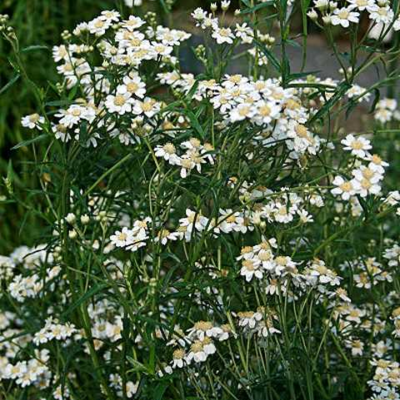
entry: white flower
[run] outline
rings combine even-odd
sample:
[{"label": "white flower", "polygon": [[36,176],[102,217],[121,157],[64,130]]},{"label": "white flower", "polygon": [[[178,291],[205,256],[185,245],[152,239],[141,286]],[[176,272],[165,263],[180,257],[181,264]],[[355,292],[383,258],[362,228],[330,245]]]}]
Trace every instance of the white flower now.
[{"label": "white flower", "polygon": [[365,179],[369,180],[372,183],[376,183],[383,179],[383,175],[376,171],[370,168],[365,166],[362,166],[358,169],[353,169],[352,174],[355,178],[360,183]]},{"label": "white flower", "polygon": [[116,231],[110,238],[111,242],[117,247],[126,247],[131,244],[132,244],[134,240],[134,236],[133,231],[126,227],[125,227],[120,231]]},{"label": "white flower", "polygon": [[202,21],[207,17],[207,13],[203,9],[199,7],[194,10],[191,15],[194,19],[198,21]]},{"label": "white flower", "polygon": [[366,10],[370,12],[377,9],[377,5],[375,4],[375,0],[347,0],[350,9],[356,9],[360,11],[362,11]]},{"label": "white flower", "polygon": [[167,143],[163,146],[158,145],[155,149],[155,153],[156,157],[160,157],[165,158],[163,159],[167,161],[172,165],[179,165],[180,161],[180,160],[176,153],[176,149],[174,145],[171,143]]},{"label": "white flower", "polygon": [[96,35],[97,36],[101,36],[105,34],[105,33],[111,25],[112,23],[111,21],[106,19],[103,17],[98,17],[88,23],[88,28],[89,32]]},{"label": "white flower", "polygon": [[246,24],[248,23],[243,23],[242,25],[236,24],[235,35],[242,40],[243,43],[249,44],[253,42],[253,30]]},{"label": "white flower", "polygon": [[148,118],[152,118],[154,115],[160,111],[160,104],[153,99],[151,98],[146,97],[143,101],[136,101],[134,104],[133,109],[133,113],[137,115],[145,114]]},{"label": "white flower", "polygon": [[68,61],[72,54],[72,51],[74,47],[68,46],[68,47],[64,45],[59,45],[61,46],[54,46],[53,49],[53,58],[55,62],[58,62],[64,60],[64,61]]},{"label": "white flower", "polygon": [[393,29],[396,31],[399,31],[400,29],[400,15],[395,21],[393,25]]},{"label": "white flower", "polygon": [[23,127],[31,129],[35,129],[42,130],[41,124],[44,124],[45,120],[45,118],[36,113],[34,114],[28,115],[22,118],[21,123]]},{"label": "white flower", "polygon": [[229,28],[222,28],[216,27],[213,32],[212,37],[217,40],[215,41],[219,44],[228,43],[228,44],[232,44],[235,37],[231,29]]},{"label": "white flower", "polygon": [[[370,19],[374,21],[376,23],[381,23],[385,25],[392,23],[394,17],[394,13],[392,9],[391,9],[389,5],[382,7],[377,7],[371,10],[369,15]],[[381,28],[385,31],[386,31],[385,26]]]},{"label": "white flower", "polygon": [[168,241],[175,241],[179,238],[179,234],[176,232],[171,232],[168,230],[163,228],[163,229],[160,230],[156,238],[155,237],[155,242],[161,242],[162,245],[166,245]]},{"label": "white flower", "polygon": [[190,352],[188,354],[185,358],[186,362],[189,364],[193,361],[197,363],[205,362],[210,354],[215,353],[216,349],[214,344],[213,344],[211,338],[205,337],[203,341],[198,340],[193,343],[190,348]]},{"label": "white flower", "polygon": [[333,14],[331,16],[331,24],[334,25],[340,25],[345,28],[349,27],[350,22],[357,23],[359,22],[359,13],[355,11],[354,10],[353,12],[351,8],[342,7],[344,8],[339,8],[335,10]]},{"label": "white flower", "polygon": [[189,175],[190,171],[196,167],[196,165],[192,159],[187,157],[185,158],[180,158],[177,165],[181,166],[181,170],[180,174],[181,178],[185,178]]},{"label": "white flower", "polygon": [[324,9],[328,7],[329,5],[329,0],[314,0],[315,6],[316,8],[320,9]]},{"label": "white flower", "polygon": [[251,118],[253,117],[255,113],[255,109],[252,105],[247,103],[242,103],[244,104],[240,104],[235,108],[230,111],[230,121],[233,122],[241,121],[247,118]]},{"label": "white flower", "polygon": [[61,124],[56,124],[58,125],[52,125],[52,130],[55,135],[55,138],[62,141],[63,142],[68,142],[70,139],[71,141],[71,135],[67,132],[67,128],[65,125]]},{"label": "white flower", "polygon": [[184,361],[185,356],[185,352],[184,349],[178,349],[174,351],[173,355],[173,359],[171,363],[172,364],[172,368],[183,368],[185,364],[185,359]]},{"label": "white flower", "polygon": [[274,103],[272,102],[268,102],[264,100],[261,100],[255,103],[256,110],[253,118],[257,124],[261,125],[264,124],[268,124],[278,117],[280,111],[280,107]]},{"label": "white flower", "polygon": [[130,95],[134,95],[140,98],[143,98],[146,93],[146,89],[145,88],[146,86],[139,76],[129,77],[131,76],[125,76],[123,79],[123,85],[119,85],[117,89],[117,93],[120,94],[124,95],[125,93],[129,93]]},{"label": "white flower", "polygon": [[350,181],[346,181],[340,176],[336,176],[332,183],[337,187],[331,190],[331,193],[335,195],[341,195],[342,199],[345,200],[349,200],[351,196],[355,196],[358,185],[355,185],[354,180]]},{"label": "white flower", "polygon": [[348,134],[345,139],[341,140],[341,142],[344,146],[344,150],[351,151],[351,154],[360,158],[365,158],[368,154],[368,150],[372,149],[372,147],[369,140],[366,139],[361,136],[355,137],[351,134]]},{"label": "white flower", "polygon": [[123,27],[132,32],[133,31],[139,28],[146,23],[141,18],[130,15],[128,20],[124,20],[122,23],[122,27]]},{"label": "white flower", "polygon": [[250,260],[243,260],[242,263],[242,267],[240,272],[241,276],[244,276],[247,282],[250,282],[252,279],[254,277],[258,279],[262,279],[263,277],[263,270],[258,267],[260,266]]},{"label": "white flower", "polygon": [[131,399],[137,392],[139,385],[139,383],[133,383],[132,381],[128,381],[127,383],[126,381],[126,397],[128,397],[128,399]]},{"label": "white flower", "polygon": [[123,93],[125,94],[109,95],[107,96],[106,100],[105,105],[108,111],[112,113],[117,113],[121,115],[122,115],[128,112],[131,112],[132,108],[132,103],[131,94],[128,92]]},{"label": "white flower", "polygon": [[108,21],[118,22],[120,17],[120,13],[114,10],[108,11],[110,10],[106,10],[101,12],[101,16],[98,18],[101,18]]},{"label": "white flower", "polygon": [[366,178],[361,178],[362,175],[360,173],[360,180],[353,180],[353,182],[357,182],[356,191],[358,195],[359,193],[361,197],[365,197],[369,194],[373,194],[376,195],[380,194],[381,190],[381,186],[378,184],[378,180],[375,182],[370,179]]}]

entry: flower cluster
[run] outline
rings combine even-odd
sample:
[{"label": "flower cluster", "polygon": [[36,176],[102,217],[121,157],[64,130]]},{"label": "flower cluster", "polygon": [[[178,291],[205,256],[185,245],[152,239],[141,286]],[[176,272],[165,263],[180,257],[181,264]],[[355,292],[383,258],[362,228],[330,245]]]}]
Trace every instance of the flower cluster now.
[{"label": "flower cluster", "polygon": [[155,156],[162,158],[171,165],[176,165],[181,168],[180,177],[185,178],[189,175],[191,170],[196,169],[201,174],[201,165],[207,162],[214,165],[214,158],[212,154],[214,150],[213,146],[209,143],[202,144],[197,138],[192,138],[189,140],[181,143],[180,147],[187,150],[183,155],[179,156],[173,143],[167,143],[162,146],[160,145],[155,148]]},{"label": "flower cluster", "polygon": [[[21,124],[51,141],[38,168],[38,212],[46,226],[40,246],[18,248],[0,258],[0,379],[12,397],[68,399],[72,398],[211,399],[296,397],[333,398],[366,392],[372,399],[399,398],[399,371],[395,355],[400,347],[400,320],[398,218],[400,214],[400,195],[390,178],[397,162],[376,130],[396,132],[399,118],[396,99],[377,100],[368,128],[350,134],[341,116],[364,108],[377,84],[370,89],[357,84],[357,75],[386,56],[377,42],[378,55],[359,62],[357,52],[366,46],[353,30],[365,14],[371,21],[399,28],[397,13],[385,0],[314,1],[309,8],[305,2],[241,2],[241,10],[229,16],[229,0],[192,13],[197,29],[213,46],[198,45],[193,52],[203,67],[197,76],[181,66],[184,43],[192,34],[159,25],[153,13],[124,17],[118,11],[107,11],[63,34],[64,43],[52,49],[61,80],[52,94],[57,98],[43,104],[41,113],[24,117]],[[351,28],[350,58],[337,53],[342,79],[323,78],[291,68],[286,45],[298,45],[290,26],[300,8],[304,25],[306,13],[333,38],[330,25]],[[245,57],[250,73],[234,73],[231,61]],[[275,34],[279,35],[279,53],[273,47]],[[394,58],[398,49],[387,51]]]},{"label": "flower cluster", "polygon": [[343,200],[349,200],[350,197],[358,195],[362,197],[366,197],[370,194],[377,195],[381,193],[381,187],[380,183],[383,179],[385,169],[389,164],[384,161],[376,154],[372,155],[369,152],[372,148],[370,141],[361,136],[357,137],[349,133],[341,142],[345,150],[350,151],[360,164],[361,160],[369,163],[366,165],[361,165],[351,171],[353,179],[345,179],[341,176],[336,176],[332,183],[336,186],[331,193],[337,196],[340,195]]},{"label": "flower cluster", "polygon": [[[316,20],[318,19],[318,12],[319,12],[324,23],[345,28],[349,28],[350,24],[358,24],[360,20],[362,13],[367,13],[370,20],[376,24],[383,24],[384,28],[386,26],[393,25],[394,30],[400,30],[400,18],[395,18],[395,12],[391,7],[390,0],[346,0],[345,5],[341,6],[336,2],[328,0],[314,0],[314,8],[309,11],[308,15],[311,19]],[[386,30],[384,34],[388,34]]]}]

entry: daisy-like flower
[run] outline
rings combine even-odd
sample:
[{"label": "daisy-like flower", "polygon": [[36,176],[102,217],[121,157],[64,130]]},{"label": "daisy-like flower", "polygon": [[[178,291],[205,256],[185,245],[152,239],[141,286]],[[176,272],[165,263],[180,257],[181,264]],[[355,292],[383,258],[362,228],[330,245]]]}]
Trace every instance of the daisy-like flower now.
[{"label": "daisy-like flower", "polygon": [[163,57],[167,57],[172,53],[173,49],[173,47],[167,45],[167,44],[156,42],[154,42],[153,44],[152,42],[153,50],[157,56]]},{"label": "daisy-like flower", "polygon": [[65,125],[61,124],[56,124],[58,125],[52,125],[52,130],[55,135],[56,139],[60,140],[63,142],[67,142],[71,139],[71,135],[68,133],[67,128]]},{"label": "daisy-like flower", "polygon": [[382,175],[376,174],[367,167],[364,171],[360,170],[354,170],[352,174],[356,177],[353,181],[353,186],[356,185],[356,191],[361,197],[365,197],[370,194],[378,195],[381,191],[381,186],[378,184],[380,179],[382,179]]},{"label": "daisy-like flower", "polygon": [[243,260],[242,263],[242,267],[240,272],[241,276],[244,276],[247,282],[250,282],[253,278],[254,277],[258,279],[262,279],[263,277],[263,270],[255,263],[251,260]]},{"label": "daisy-like flower", "polygon": [[185,361],[189,364],[190,364],[192,360],[197,363],[204,362],[206,361],[208,355],[205,350],[204,346],[204,342],[200,341],[196,341],[190,346],[190,351],[185,358]]},{"label": "daisy-like flower", "polygon": [[[377,7],[371,10],[369,15],[370,19],[374,21],[376,23],[380,23],[384,25],[386,25],[392,23],[394,17],[394,13],[392,9],[391,9],[389,5],[385,6]],[[386,30],[385,27],[384,30]]]},{"label": "daisy-like flower", "polygon": [[187,209],[186,212],[186,218],[182,218],[178,221],[181,227],[186,227],[188,232],[191,233],[193,229],[193,228],[200,232],[204,230],[208,223],[208,218],[207,218],[196,212],[189,209]]},{"label": "daisy-like flower", "polygon": [[363,165],[359,169],[355,169],[352,171],[352,175],[354,176],[356,180],[360,182],[364,179],[371,181],[371,183],[376,183],[383,179],[383,175],[376,171],[370,168]]},{"label": "daisy-like flower", "polygon": [[139,382],[135,383],[131,381],[128,381],[126,384],[126,392],[127,398],[132,398],[137,392],[139,386]]},{"label": "daisy-like flower", "polygon": [[232,209],[225,209],[227,210],[220,209],[219,211],[220,215],[219,220],[219,228],[222,232],[227,233],[234,231],[236,232],[243,231],[243,227],[244,219],[240,212],[233,212]]},{"label": "daisy-like flower", "polygon": [[126,227],[123,227],[122,231],[116,231],[110,238],[111,242],[117,247],[126,247],[131,244],[132,244],[134,240],[134,236],[133,231]]},{"label": "daisy-like flower", "polygon": [[21,123],[23,127],[31,129],[35,129],[42,130],[41,124],[44,124],[45,120],[45,118],[36,113],[33,114],[29,115],[28,115],[22,118]]},{"label": "daisy-like flower", "polygon": [[337,8],[331,16],[331,21],[332,25],[340,25],[344,28],[348,28],[350,24],[350,22],[354,23],[358,23],[359,21],[359,16],[360,14],[349,7],[345,7],[341,8]]},{"label": "daisy-like flower", "polygon": [[155,239],[156,242],[161,242],[162,245],[166,245],[168,241],[175,241],[179,238],[179,234],[175,232],[171,232],[168,230],[163,228],[163,229],[160,230],[156,238]]},{"label": "daisy-like flower", "polygon": [[243,328],[250,329],[250,330],[254,329],[259,322],[263,319],[263,314],[259,312],[246,311],[244,312],[238,312],[237,316],[239,319],[239,326]]},{"label": "daisy-like flower", "polygon": [[133,112],[134,114],[139,115],[143,114],[149,118],[151,118],[157,113],[160,111],[160,104],[155,100],[151,98],[147,97],[142,101],[137,101],[134,103]]},{"label": "daisy-like flower", "polygon": [[213,32],[212,36],[216,41],[219,44],[227,43],[228,44],[232,44],[234,39],[235,39],[235,36],[230,28],[222,28],[216,27]]},{"label": "daisy-like flower", "polygon": [[112,113],[116,113],[122,115],[123,115],[128,112],[132,112],[132,103],[131,94],[128,92],[123,93],[125,94],[108,95],[105,102],[105,105],[108,111]]},{"label": "daisy-like flower", "polygon": [[364,343],[357,339],[358,340],[347,340],[345,343],[347,348],[351,349],[351,353],[353,357],[357,356],[361,356],[363,355]]},{"label": "daisy-like flower", "polygon": [[371,145],[369,140],[366,139],[361,136],[355,137],[354,135],[350,134],[348,135],[347,135],[345,139],[341,140],[341,142],[344,146],[344,150],[351,151],[351,154],[357,157],[362,158],[364,159],[368,154],[368,150],[372,149],[372,145]]},{"label": "daisy-like flower", "polygon": [[68,61],[71,56],[72,56],[74,47],[70,46],[61,45],[59,46],[54,46],[52,52],[54,61],[57,62],[64,60],[64,61]]},{"label": "daisy-like flower", "polygon": [[101,17],[98,17],[88,23],[88,29],[90,33],[95,35],[96,36],[103,36],[110,27],[112,23],[110,20],[105,19]]},{"label": "daisy-like flower", "polygon": [[161,146],[160,145],[155,148],[155,153],[156,157],[165,158],[163,159],[167,161],[172,165],[179,165],[180,161],[180,157],[176,154],[176,150],[175,146],[171,143],[166,143],[165,145]]},{"label": "daisy-like flower", "polygon": [[266,100],[261,100],[255,103],[256,109],[254,119],[256,123],[260,125],[272,123],[272,120],[276,119],[279,114],[281,108],[274,103],[265,101]]},{"label": "daisy-like flower", "polygon": [[385,167],[386,169],[389,165],[390,164],[383,160],[376,154],[374,154],[369,157],[368,158],[369,163],[368,166],[369,169],[383,175],[385,172]]},{"label": "daisy-like flower", "polygon": [[315,7],[319,9],[324,9],[328,7],[329,5],[329,0],[314,0]]},{"label": "daisy-like flower", "polygon": [[188,335],[190,339],[194,338],[203,342],[206,337],[217,337],[222,334],[223,331],[220,327],[214,326],[211,322],[207,321],[199,321],[195,323],[193,327],[188,330]]},{"label": "daisy-like flower", "polygon": [[190,138],[189,140],[181,143],[180,146],[183,148],[190,150],[199,150],[201,147],[201,141],[196,138]]},{"label": "daisy-like flower", "polygon": [[243,43],[249,44],[253,42],[253,30],[246,24],[248,23],[243,23],[242,25],[236,24],[236,26],[235,33],[236,37],[240,38]]},{"label": "daisy-like flower", "polygon": [[347,0],[350,9],[356,9],[360,11],[362,11],[366,10],[370,12],[377,9],[379,7],[375,4],[375,0]]},{"label": "daisy-like flower", "polygon": [[183,349],[178,349],[173,352],[173,359],[171,362],[172,368],[183,368],[185,364],[185,350]]},{"label": "daisy-like flower", "polygon": [[340,195],[342,199],[347,201],[351,197],[355,195],[358,188],[358,185],[355,184],[354,180],[350,181],[346,181],[340,176],[336,176],[332,183],[337,187],[331,190],[331,193],[336,196]]},{"label": "daisy-like flower", "polygon": [[101,12],[101,16],[99,18],[110,21],[114,22],[118,22],[120,17],[120,13],[114,10],[106,10]]},{"label": "daisy-like flower", "polygon": [[119,85],[117,89],[117,93],[120,94],[125,95],[123,94],[129,93],[130,95],[134,95],[140,98],[144,97],[146,93],[145,84],[140,78],[139,76],[129,77],[131,76],[125,76],[123,79],[123,85]]},{"label": "daisy-like flower", "polygon": [[207,16],[207,12],[201,8],[199,7],[198,6],[191,14],[192,18],[193,18],[197,21],[203,21]]},{"label": "daisy-like flower", "polygon": [[273,326],[273,321],[271,317],[267,317],[264,321],[262,321],[259,328],[258,335],[262,337],[267,337],[271,335],[278,334],[282,333],[281,332]]},{"label": "daisy-like flower", "polygon": [[130,15],[128,20],[124,20],[122,23],[122,27],[123,27],[132,32],[133,31],[139,28],[145,24],[145,20],[144,22],[141,18]]},{"label": "daisy-like flower", "polygon": [[240,104],[235,108],[230,111],[230,121],[233,122],[242,121],[247,118],[251,118],[254,116],[255,112],[254,108],[251,104],[245,103],[241,103],[243,104]]},{"label": "daisy-like flower", "polygon": [[190,174],[190,171],[194,169],[196,167],[196,163],[190,158],[188,157],[184,157],[186,158],[180,158],[177,164],[178,165],[181,167],[180,177],[185,178]]}]

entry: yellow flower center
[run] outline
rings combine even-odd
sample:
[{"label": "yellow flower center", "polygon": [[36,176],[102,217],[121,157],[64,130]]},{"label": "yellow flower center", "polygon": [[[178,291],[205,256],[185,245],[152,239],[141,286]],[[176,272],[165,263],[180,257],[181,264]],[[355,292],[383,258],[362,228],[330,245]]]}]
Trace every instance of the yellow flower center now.
[{"label": "yellow flower center", "polygon": [[342,191],[344,192],[348,192],[352,190],[352,186],[351,182],[345,182],[339,186]]},{"label": "yellow flower center", "polygon": [[359,150],[363,149],[363,143],[359,140],[354,140],[351,145],[351,147],[355,150]]},{"label": "yellow flower center", "polygon": [[124,96],[120,95],[117,95],[114,100],[114,105],[115,105],[120,107],[124,105],[126,101],[125,100]]}]

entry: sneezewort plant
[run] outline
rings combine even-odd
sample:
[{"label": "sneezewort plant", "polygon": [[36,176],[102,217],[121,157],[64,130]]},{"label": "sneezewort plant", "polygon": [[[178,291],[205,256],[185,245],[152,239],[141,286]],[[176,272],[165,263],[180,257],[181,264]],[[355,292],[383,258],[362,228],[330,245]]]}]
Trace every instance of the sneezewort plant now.
[{"label": "sneezewort plant", "polygon": [[[49,144],[44,154],[38,154],[34,166],[42,187],[37,192],[39,214],[46,223],[41,243],[33,248],[22,246],[0,260],[2,271],[0,374],[2,395],[8,398],[31,396],[60,399],[102,398],[185,399],[397,399],[400,382],[397,355],[400,333],[398,223],[400,193],[386,190],[384,182],[396,169],[374,152],[375,132],[398,132],[399,113],[395,99],[376,98],[368,134],[347,132],[343,114],[360,109],[359,103],[369,101],[371,90],[354,83],[358,73],[398,54],[396,49],[361,60],[356,53],[363,46],[373,53],[381,53],[383,36],[371,43],[355,34],[361,16],[398,29],[398,4],[374,0],[295,2],[283,1],[243,2],[231,25],[221,23],[230,3],[222,3],[222,18],[215,5],[210,10],[196,9],[191,16],[211,45],[194,49],[205,71],[197,76],[181,70],[179,53],[191,34],[157,25],[154,15],[124,17],[110,10],[62,35],[65,43],[52,49],[61,80],[46,97],[38,96],[40,112],[24,117],[21,124],[35,133],[26,146],[41,140]],[[294,44],[290,24],[296,13],[302,14],[304,47],[307,43],[307,14],[326,32],[344,79],[323,79],[303,71],[292,73],[287,47]],[[350,58],[338,51],[330,25],[338,25],[350,38]],[[232,59],[248,56],[249,76],[226,73]],[[394,73],[373,85],[374,91],[397,79]],[[9,189],[9,197],[18,202],[18,197]]]}]

